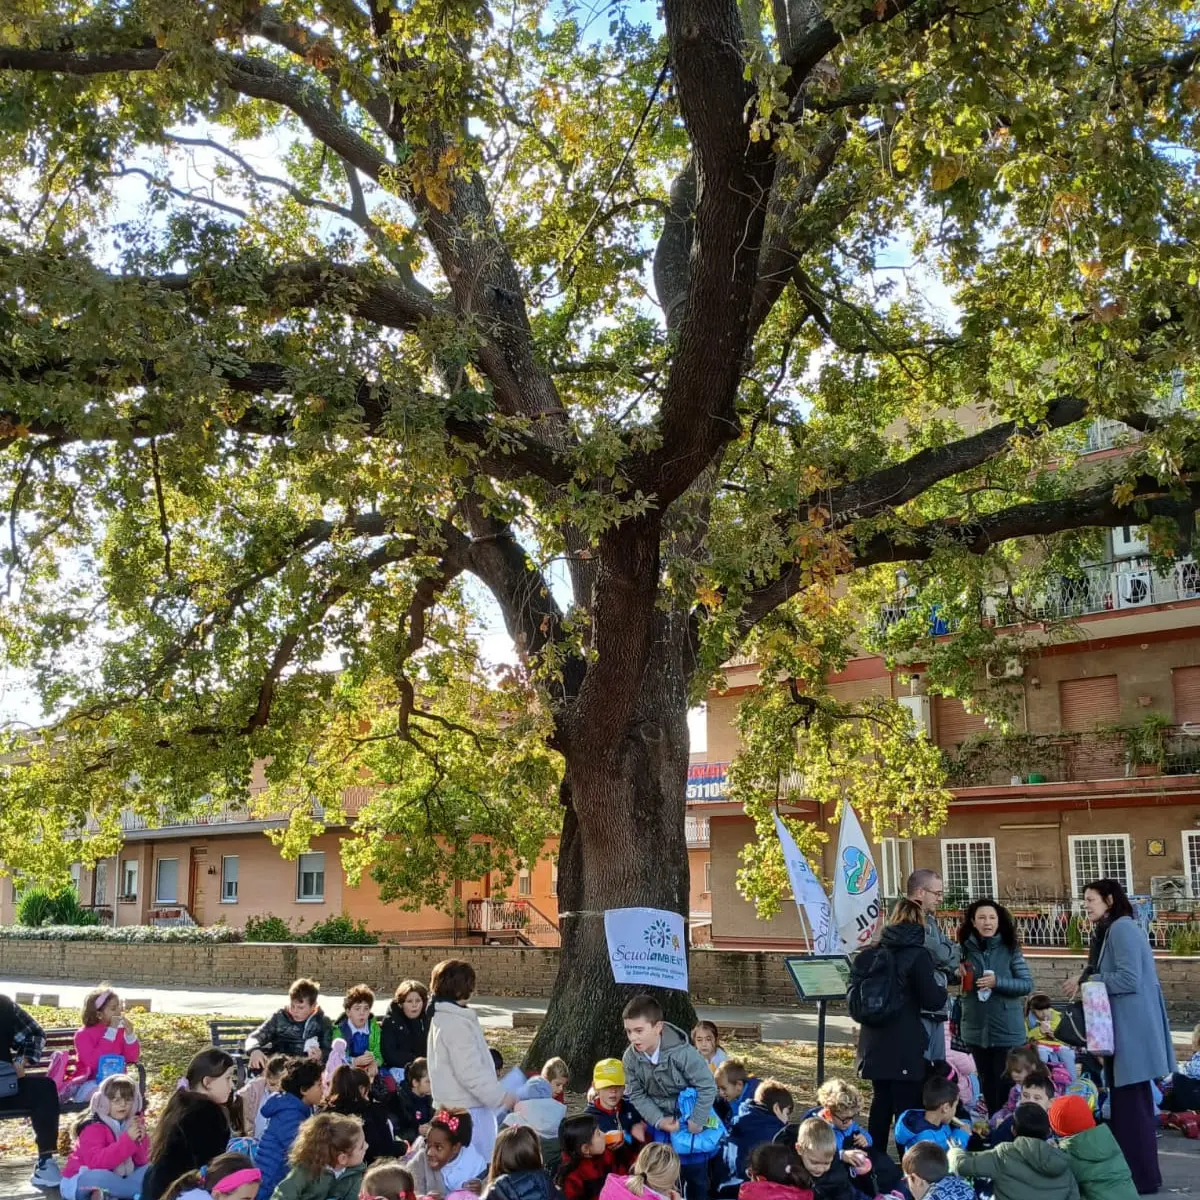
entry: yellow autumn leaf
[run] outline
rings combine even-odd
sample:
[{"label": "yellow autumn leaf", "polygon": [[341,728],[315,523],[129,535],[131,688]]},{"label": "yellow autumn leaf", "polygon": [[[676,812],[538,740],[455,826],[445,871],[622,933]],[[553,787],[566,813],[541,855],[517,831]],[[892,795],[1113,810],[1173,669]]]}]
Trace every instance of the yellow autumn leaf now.
[{"label": "yellow autumn leaf", "polygon": [[1113,500],[1116,505],[1123,506],[1128,504],[1132,501],[1134,494],[1134,489],[1132,484],[1127,482],[1122,482],[1115,485],[1113,489]]},{"label": "yellow autumn leaf", "polygon": [[932,186],[935,191],[945,190],[952,186],[959,177],[959,167],[955,160],[948,158],[942,158],[935,165],[932,172]]},{"label": "yellow autumn leaf", "polygon": [[1106,272],[1106,267],[1102,260],[1096,259],[1083,260],[1079,264],[1079,269],[1085,280],[1090,281],[1096,281],[1102,278]]}]

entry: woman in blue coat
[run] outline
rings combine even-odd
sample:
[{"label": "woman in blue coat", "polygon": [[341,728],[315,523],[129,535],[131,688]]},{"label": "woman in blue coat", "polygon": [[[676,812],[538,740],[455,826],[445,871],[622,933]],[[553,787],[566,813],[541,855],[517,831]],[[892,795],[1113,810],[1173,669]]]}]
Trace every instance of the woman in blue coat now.
[{"label": "woman in blue coat", "polygon": [[1008,1051],[1028,1042],[1023,999],[1033,991],[1033,978],[1022,954],[1012,916],[1004,906],[991,899],[981,899],[969,906],[958,935],[962,950],[962,981],[960,1037],[974,1057],[979,1072],[981,1089],[990,1114],[1002,1107],[1006,1098],[1004,1081]]},{"label": "woman in blue coat", "polygon": [[1085,885],[1083,906],[1094,924],[1087,965],[1079,979],[1068,982],[1067,994],[1074,997],[1081,982],[1096,980],[1103,982],[1108,994],[1114,1033],[1114,1054],[1108,1065],[1112,1086],[1110,1095],[1112,1131],[1127,1161],[1139,1194],[1154,1194],[1162,1187],[1156,1139],[1157,1117],[1149,1081],[1171,1074],[1176,1064],[1165,1003],[1147,936],[1135,921],[1128,896],[1120,882],[1104,878]]}]

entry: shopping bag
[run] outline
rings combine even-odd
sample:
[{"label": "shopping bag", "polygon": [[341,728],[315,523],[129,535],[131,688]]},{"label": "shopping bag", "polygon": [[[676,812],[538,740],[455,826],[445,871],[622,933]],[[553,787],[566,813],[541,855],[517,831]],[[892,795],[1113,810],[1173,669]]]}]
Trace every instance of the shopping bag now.
[{"label": "shopping bag", "polygon": [[1090,1053],[1101,1055],[1112,1055],[1115,1049],[1111,1007],[1106,987],[1101,980],[1089,980],[1080,987],[1087,1038],[1087,1048]]}]

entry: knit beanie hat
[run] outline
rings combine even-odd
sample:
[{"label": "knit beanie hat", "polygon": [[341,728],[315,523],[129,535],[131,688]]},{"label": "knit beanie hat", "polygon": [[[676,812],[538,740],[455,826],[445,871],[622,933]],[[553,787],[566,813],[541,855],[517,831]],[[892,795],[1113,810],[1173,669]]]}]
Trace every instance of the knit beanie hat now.
[{"label": "knit beanie hat", "polygon": [[1049,1122],[1054,1133],[1060,1136],[1067,1137],[1094,1127],[1095,1121],[1087,1101],[1080,1095],[1064,1095],[1052,1101],[1049,1110]]}]

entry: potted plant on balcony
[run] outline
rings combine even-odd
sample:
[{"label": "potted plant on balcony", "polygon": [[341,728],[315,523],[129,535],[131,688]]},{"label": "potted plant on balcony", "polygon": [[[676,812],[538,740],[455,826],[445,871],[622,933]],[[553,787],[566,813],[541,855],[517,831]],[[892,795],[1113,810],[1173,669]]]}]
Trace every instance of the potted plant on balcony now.
[{"label": "potted plant on balcony", "polygon": [[1145,776],[1161,774],[1165,771],[1167,763],[1167,733],[1172,725],[1171,719],[1159,712],[1148,712],[1137,725],[1123,728],[1128,775]]}]

